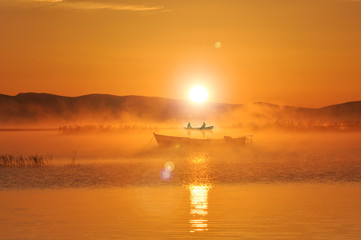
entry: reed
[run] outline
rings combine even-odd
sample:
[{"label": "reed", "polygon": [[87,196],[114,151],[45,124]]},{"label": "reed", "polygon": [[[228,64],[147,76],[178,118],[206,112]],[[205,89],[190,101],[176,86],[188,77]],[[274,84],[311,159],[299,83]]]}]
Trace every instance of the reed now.
[{"label": "reed", "polygon": [[4,155],[0,155],[0,167],[41,167],[47,165],[49,159],[43,156],[39,155],[32,155],[26,156],[20,155],[6,154],[2,154]]}]

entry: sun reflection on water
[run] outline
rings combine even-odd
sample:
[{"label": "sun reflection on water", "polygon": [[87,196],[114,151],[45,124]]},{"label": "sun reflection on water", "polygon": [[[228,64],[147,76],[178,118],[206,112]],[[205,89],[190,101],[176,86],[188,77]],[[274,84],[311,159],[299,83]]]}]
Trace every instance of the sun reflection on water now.
[{"label": "sun reflection on water", "polygon": [[208,225],[207,221],[209,221],[206,219],[208,212],[208,192],[210,188],[210,186],[204,185],[191,185],[187,187],[190,189],[191,207],[190,212],[191,218],[189,221],[190,225],[191,223],[191,228],[190,232],[193,232],[208,231]]},{"label": "sun reflection on water", "polygon": [[208,154],[201,152],[199,153],[193,153],[189,158],[188,165],[187,178],[187,187],[190,192],[190,219],[189,221],[191,228],[190,232],[201,232],[208,231],[208,222],[207,218],[208,210],[208,193],[212,186],[209,177],[210,171]]}]

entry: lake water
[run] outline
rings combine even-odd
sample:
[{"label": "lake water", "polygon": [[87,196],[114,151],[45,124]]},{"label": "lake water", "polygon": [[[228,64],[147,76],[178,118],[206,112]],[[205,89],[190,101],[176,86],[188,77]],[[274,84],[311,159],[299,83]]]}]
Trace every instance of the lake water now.
[{"label": "lake water", "polygon": [[0,154],[41,154],[51,159],[46,167],[0,167],[0,239],[217,239],[361,239],[361,133],[259,133],[255,135],[253,145],[239,148],[202,149],[196,150],[158,149],[149,131],[138,131],[125,134],[89,135],[60,135],[55,132],[0,132]]}]

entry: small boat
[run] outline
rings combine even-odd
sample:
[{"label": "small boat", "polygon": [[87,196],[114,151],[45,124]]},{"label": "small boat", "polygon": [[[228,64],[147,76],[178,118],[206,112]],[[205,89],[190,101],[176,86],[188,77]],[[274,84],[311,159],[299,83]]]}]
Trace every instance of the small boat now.
[{"label": "small boat", "polygon": [[206,127],[184,127],[184,129],[189,130],[211,130],[215,127],[213,126],[208,126]]},{"label": "small boat", "polygon": [[184,129],[189,130],[211,130],[215,127],[213,126],[206,126],[205,122],[204,121],[201,127],[192,127],[189,121],[186,127],[184,127]]},{"label": "small boat", "polygon": [[225,135],[223,139],[198,139],[187,137],[168,136],[159,134],[153,133],[155,138],[157,142],[160,147],[169,147],[176,146],[174,147],[186,146],[190,147],[191,146],[218,146],[231,145],[236,146],[245,145],[251,143],[252,143],[252,135],[248,135],[240,137],[234,138]]}]

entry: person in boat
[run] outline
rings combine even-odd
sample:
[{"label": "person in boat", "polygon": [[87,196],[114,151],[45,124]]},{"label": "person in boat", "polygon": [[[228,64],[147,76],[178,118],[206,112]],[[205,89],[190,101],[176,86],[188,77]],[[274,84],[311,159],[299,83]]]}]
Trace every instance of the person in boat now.
[{"label": "person in boat", "polygon": [[201,129],[205,129],[206,125],[206,123],[204,121],[202,125],[200,128]]},{"label": "person in boat", "polygon": [[189,129],[193,128],[192,127],[189,121],[186,128]]}]

